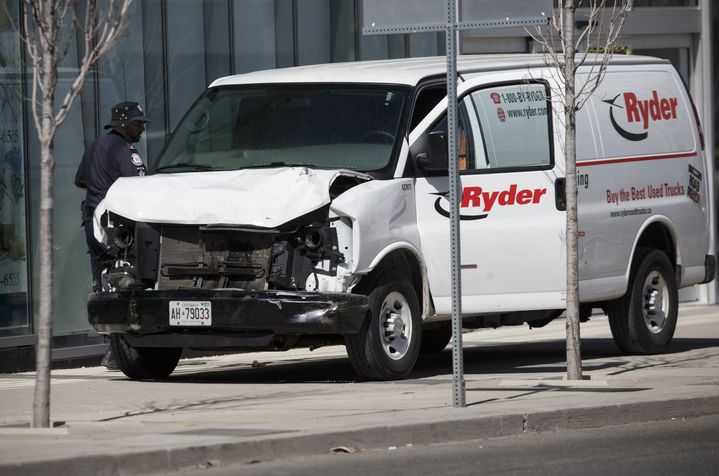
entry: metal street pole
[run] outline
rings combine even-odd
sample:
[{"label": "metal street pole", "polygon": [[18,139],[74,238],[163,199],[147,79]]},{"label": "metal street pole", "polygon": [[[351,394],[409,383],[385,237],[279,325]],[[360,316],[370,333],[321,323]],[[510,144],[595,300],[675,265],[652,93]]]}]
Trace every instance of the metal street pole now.
[{"label": "metal street pole", "polygon": [[459,191],[461,190],[457,165],[457,66],[457,19],[456,0],[447,0],[447,7],[446,46],[448,115],[447,120],[448,138],[450,224],[451,268],[451,295],[453,354],[453,407],[458,408],[466,406],[466,397],[463,364],[461,291],[460,225],[459,214]]},{"label": "metal street pole", "polygon": [[[446,18],[442,12],[442,3],[435,0],[362,0],[363,12],[363,33],[388,35],[421,33],[446,31],[447,88],[448,110],[447,114],[448,136],[448,166],[450,221],[451,287],[451,304],[453,351],[453,407],[466,407],[463,359],[461,291],[461,269],[459,199],[462,192],[457,165],[457,34],[459,30],[547,24],[548,18],[547,13],[552,11],[552,0],[487,0],[477,1],[447,0]],[[458,12],[461,8],[462,21],[458,22]]]}]

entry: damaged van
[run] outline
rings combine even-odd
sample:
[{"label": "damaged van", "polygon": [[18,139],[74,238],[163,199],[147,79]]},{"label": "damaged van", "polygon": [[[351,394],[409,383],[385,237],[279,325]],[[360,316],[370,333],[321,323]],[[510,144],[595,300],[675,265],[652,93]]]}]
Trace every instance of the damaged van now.
[{"label": "damaged van", "polygon": [[[218,79],[198,99],[179,123],[148,176],[117,179],[94,214],[95,237],[108,245],[102,292],[89,295],[89,320],[98,332],[109,335],[121,370],[132,379],[162,379],[173,372],[183,349],[282,350],[344,343],[353,369],[364,379],[399,379],[410,375],[420,352],[439,352],[451,338],[450,262],[445,61],[444,57],[321,65],[257,72]],[[613,58],[601,85],[577,116],[577,176],[579,187],[580,314],[586,319],[595,307],[605,310],[617,346],[626,353],[650,354],[664,351],[672,340],[678,316],[678,288],[711,281],[716,269],[709,237],[709,184],[700,126],[690,98],[678,74],[666,60],[629,56]],[[540,328],[565,310],[565,189],[561,89],[540,55],[460,57],[458,61],[460,208],[463,326],[471,328],[524,324]],[[585,81],[592,64],[579,68],[578,82]]]}]

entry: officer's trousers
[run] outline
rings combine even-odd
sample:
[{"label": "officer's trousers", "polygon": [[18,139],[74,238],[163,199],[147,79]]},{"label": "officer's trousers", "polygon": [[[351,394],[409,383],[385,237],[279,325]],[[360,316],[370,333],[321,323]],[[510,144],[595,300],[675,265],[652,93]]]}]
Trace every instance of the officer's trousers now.
[{"label": "officer's trousers", "polygon": [[82,225],[85,231],[86,241],[90,257],[90,261],[92,276],[92,288],[93,292],[98,292],[102,290],[101,274],[103,267],[102,258],[108,248],[102,243],[97,241],[94,236],[93,227],[93,215],[94,209],[84,209]]}]

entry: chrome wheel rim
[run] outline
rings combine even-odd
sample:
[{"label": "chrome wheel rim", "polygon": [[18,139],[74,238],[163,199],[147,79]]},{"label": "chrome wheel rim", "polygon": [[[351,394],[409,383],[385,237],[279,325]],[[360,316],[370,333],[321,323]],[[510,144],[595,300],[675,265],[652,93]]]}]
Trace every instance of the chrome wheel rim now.
[{"label": "chrome wheel rim", "polygon": [[402,293],[396,292],[391,292],[384,298],[380,311],[379,320],[380,332],[383,350],[388,357],[393,360],[398,360],[404,357],[408,352],[412,335],[412,330],[411,310],[408,301]]},{"label": "chrome wheel rim", "polygon": [[667,313],[670,307],[668,286],[662,274],[658,271],[652,271],[647,276],[644,282],[642,294],[642,311],[645,324],[649,331],[654,334],[660,333],[664,328],[667,321]]}]

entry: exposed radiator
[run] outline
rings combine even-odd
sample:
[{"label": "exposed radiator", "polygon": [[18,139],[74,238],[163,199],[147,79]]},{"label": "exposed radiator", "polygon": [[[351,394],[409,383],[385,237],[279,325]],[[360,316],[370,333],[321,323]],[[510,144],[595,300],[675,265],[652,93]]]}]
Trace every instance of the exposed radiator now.
[{"label": "exposed radiator", "polygon": [[197,226],[162,226],[161,231],[161,239],[158,278],[158,289],[195,288],[211,289],[224,288],[235,288],[247,290],[263,290],[267,288],[267,276],[273,239],[271,235],[226,229],[214,230],[201,229]]}]

